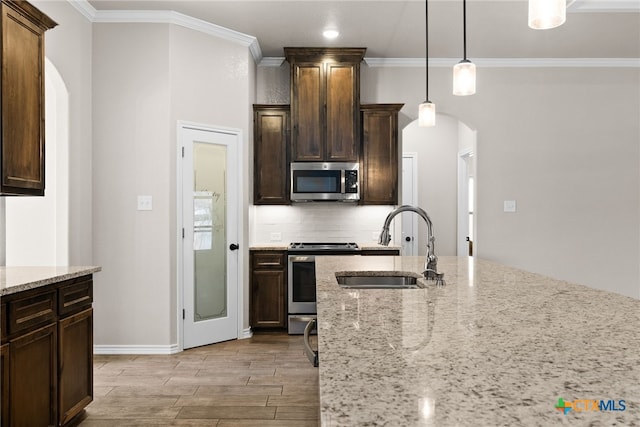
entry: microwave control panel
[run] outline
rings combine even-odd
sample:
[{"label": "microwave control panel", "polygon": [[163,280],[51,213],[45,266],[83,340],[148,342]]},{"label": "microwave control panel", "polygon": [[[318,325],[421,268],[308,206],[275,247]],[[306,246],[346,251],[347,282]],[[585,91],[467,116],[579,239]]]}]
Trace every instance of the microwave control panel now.
[{"label": "microwave control panel", "polygon": [[358,170],[345,170],[345,193],[358,193]]}]

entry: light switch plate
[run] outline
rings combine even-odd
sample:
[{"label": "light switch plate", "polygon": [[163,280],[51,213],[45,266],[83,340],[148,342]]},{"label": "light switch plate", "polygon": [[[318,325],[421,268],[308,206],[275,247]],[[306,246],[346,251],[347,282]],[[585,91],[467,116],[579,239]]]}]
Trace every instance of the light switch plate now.
[{"label": "light switch plate", "polygon": [[152,209],[152,196],[148,195],[139,195],[137,198],[137,210],[142,211],[151,211]]},{"label": "light switch plate", "polygon": [[505,200],[504,203],[504,209],[503,207],[504,212],[511,213],[516,212],[516,201],[514,200]]}]

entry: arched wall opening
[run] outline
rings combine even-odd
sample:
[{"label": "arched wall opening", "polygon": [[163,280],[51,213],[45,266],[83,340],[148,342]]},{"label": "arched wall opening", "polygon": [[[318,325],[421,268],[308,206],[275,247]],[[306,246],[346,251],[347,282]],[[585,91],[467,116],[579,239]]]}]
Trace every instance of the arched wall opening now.
[{"label": "arched wall opening", "polygon": [[[444,114],[437,114],[436,126],[428,128],[418,127],[418,120],[414,120],[402,129],[402,153],[410,153],[417,158],[417,167],[414,172],[417,189],[417,201],[413,204],[425,209],[433,223],[436,255],[440,256],[457,255],[460,251],[460,237],[466,242],[466,236],[460,236],[460,223],[464,219],[469,222],[469,210],[474,211],[475,200],[471,207],[463,202],[468,199],[468,192],[474,194],[478,179],[473,179],[471,188],[465,188],[462,181],[460,167],[460,159],[466,156],[468,168],[467,172],[475,175],[477,152],[476,131],[455,117]],[[418,255],[425,255],[427,230],[425,223],[419,221],[417,237]],[[404,175],[401,179],[409,179]]]},{"label": "arched wall opening", "polygon": [[45,57],[45,197],[14,197],[6,198],[6,266],[67,266],[69,262],[69,93],[61,75],[53,64]]}]

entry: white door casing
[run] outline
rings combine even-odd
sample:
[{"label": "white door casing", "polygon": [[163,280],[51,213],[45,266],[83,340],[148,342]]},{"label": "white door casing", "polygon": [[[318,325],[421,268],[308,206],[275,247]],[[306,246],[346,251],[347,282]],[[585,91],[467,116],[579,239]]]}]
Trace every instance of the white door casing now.
[{"label": "white door casing", "polygon": [[[178,127],[178,228],[178,289],[179,347],[183,349],[238,338],[241,329],[242,291],[239,273],[239,250],[230,250],[230,244],[239,244],[240,182],[240,147],[242,139],[240,130],[179,122]],[[209,188],[201,189],[194,186],[196,170],[194,159],[201,165],[203,158],[222,163],[213,165],[210,172],[215,172],[216,178],[212,178],[221,189]],[[209,222],[202,220],[202,210],[210,213],[205,216]],[[194,220],[194,210],[200,212]],[[203,316],[203,309],[210,313]]]},{"label": "white door casing", "polygon": [[473,176],[473,168],[471,163],[473,160],[473,151],[470,149],[458,152],[458,204],[457,209],[458,213],[457,228],[457,256],[469,256],[469,244],[467,237],[472,241],[474,241],[473,230],[470,226],[470,211],[474,211],[473,206],[469,206],[470,194],[473,194],[474,190],[469,184],[469,178]]}]

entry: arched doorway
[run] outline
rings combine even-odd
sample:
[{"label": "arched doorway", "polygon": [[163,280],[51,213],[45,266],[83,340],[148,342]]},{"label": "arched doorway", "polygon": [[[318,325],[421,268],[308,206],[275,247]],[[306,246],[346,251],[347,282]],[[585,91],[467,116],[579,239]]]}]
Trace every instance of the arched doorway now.
[{"label": "arched doorway", "polygon": [[[469,212],[473,210],[474,198],[469,199],[469,195],[473,196],[477,182],[471,181],[473,185],[464,185],[460,177],[460,156],[468,156],[467,162],[463,164],[468,166],[467,175],[475,170],[475,164],[477,156],[476,132],[457,118],[444,114],[437,114],[437,126],[430,128],[419,127],[417,119],[410,123],[402,130],[403,153],[409,153],[417,159],[416,175],[417,199],[413,204],[421,207],[430,215],[434,228],[436,255],[457,255],[461,250],[468,251],[466,240],[466,236],[459,236],[465,229],[460,228],[463,218],[469,225]],[[424,223],[419,223],[417,237],[418,255],[424,255],[426,251],[426,227]],[[460,237],[466,247],[460,248]],[[472,200],[472,206],[468,206],[468,200]],[[474,228],[468,230],[473,233]],[[403,176],[403,180],[408,178]]]},{"label": "arched doorway", "polygon": [[44,197],[14,197],[6,199],[6,266],[21,266],[50,265],[67,266],[69,261],[69,94],[61,75],[52,63],[45,57],[45,180],[46,184]]}]

